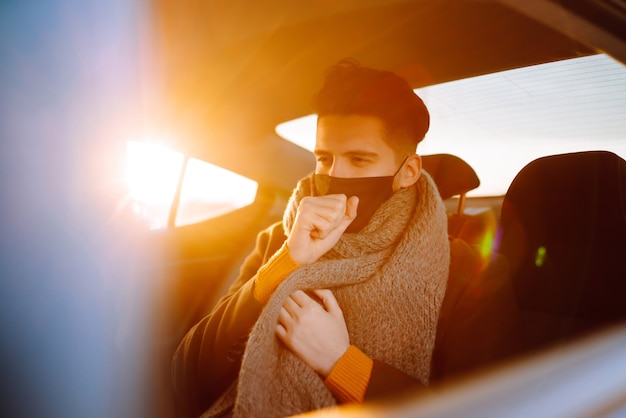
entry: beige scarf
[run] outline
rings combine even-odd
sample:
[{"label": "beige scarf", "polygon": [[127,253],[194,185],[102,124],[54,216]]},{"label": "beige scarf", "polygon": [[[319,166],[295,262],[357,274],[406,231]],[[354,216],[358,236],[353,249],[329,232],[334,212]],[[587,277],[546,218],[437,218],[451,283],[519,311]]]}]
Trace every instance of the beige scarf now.
[{"label": "beige scarf", "polygon": [[[351,342],[371,357],[392,365],[424,383],[428,382],[438,316],[445,291],[449,265],[449,248],[445,207],[430,176],[423,172],[415,187],[402,189],[381,205],[365,228],[359,233],[344,234],[335,247],[316,263],[298,268],[277,288],[251,332],[243,358],[238,380],[203,416],[219,416],[230,411],[237,417],[282,417],[334,405],[336,401],[319,376],[303,363],[278,340],[274,333],[280,308],[287,296],[297,289],[331,288],[344,314]],[[300,181],[290,199],[283,221],[286,232],[292,229],[297,207],[302,197],[310,195],[312,176]]]}]

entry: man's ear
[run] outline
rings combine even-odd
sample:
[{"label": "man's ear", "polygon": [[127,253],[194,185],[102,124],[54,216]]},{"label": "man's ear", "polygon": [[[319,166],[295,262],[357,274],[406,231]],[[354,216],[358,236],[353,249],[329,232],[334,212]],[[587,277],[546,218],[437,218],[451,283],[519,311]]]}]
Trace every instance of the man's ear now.
[{"label": "man's ear", "polygon": [[403,168],[401,170],[399,174],[398,184],[399,188],[403,188],[413,186],[418,180],[421,174],[422,166],[421,156],[413,154],[408,156]]}]

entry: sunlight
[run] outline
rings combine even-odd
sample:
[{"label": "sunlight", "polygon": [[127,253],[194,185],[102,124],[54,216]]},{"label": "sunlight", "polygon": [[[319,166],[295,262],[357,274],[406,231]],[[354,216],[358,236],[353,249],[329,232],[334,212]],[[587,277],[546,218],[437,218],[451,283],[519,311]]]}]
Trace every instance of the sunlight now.
[{"label": "sunlight", "polygon": [[171,150],[155,142],[148,142],[128,141],[126,147],[126,178],[129,196],[132,202],[132,211],[151,229],[166,228],[181,171],[184,158],[182,154]]},{"label": "sunlight", "polygon": [[160,205],[171,204],[175,193],[183,162],[183,155],[167,148],[153,143],[129,141],[127,145],[126,176],[130,197],[135,201],[147,204]]}]

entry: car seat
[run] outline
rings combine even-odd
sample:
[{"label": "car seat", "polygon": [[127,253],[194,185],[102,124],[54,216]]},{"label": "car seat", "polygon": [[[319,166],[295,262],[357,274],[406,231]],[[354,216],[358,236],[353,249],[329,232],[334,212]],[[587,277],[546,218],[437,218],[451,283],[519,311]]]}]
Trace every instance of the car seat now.
[{"label": "car seat", "polygon": [[458,205],[456,212],[448,212],[448,232],[451,238],[459,238],[469,243],[489,247],[497,226],[497,218],[495,212],[490,208],[481,210],[471,214],[465,212],[466,193],[475,189],[480,185],[480,181],[474,169],[465,161],[457,156],[449,154],[422,155],[422,168],[429,173],[437,186],[442,199],[446,200],[459,195]]},{"label": "car seat", "polygon": [[588,151],[549,156],[534,160],[521,170],[511,184],[505,196],[501,212],[502,238],[500,252],[505,255],[511,265],[513,287],[520,310],[526,350],[536,349],[581,335],[626,318],[626,172],[626,161],[613,153],[605,151]]},{"label": "car seat", "polygon": [[430,174],[434,181],[443,200],[459,195],[460,196],[458,209],[457,213],[462,213],[466,193],[476,188],[480,185],[480,181],[475,171],[469,164],[459,157],[449,154],[433,154],[422,156],[422,167]]}]

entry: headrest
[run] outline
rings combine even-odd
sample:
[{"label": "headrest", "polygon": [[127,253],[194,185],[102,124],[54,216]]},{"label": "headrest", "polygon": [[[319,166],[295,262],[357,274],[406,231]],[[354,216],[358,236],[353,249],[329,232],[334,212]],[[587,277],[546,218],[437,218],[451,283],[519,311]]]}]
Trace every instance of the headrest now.
[{"label": "headrest", "polygon": [[512,182],[504,198],[501,214],[503,233],[500,251],[507,256],[514,272],[514,284],[520,308],[583,317],[594,320],[602,320],[626,314],[626,305],[622,300],[626,290],[626,172],[626,161],[613,153],[605,151],[590,151],[549,156],[534,160],[521,170]]},{"label": "headrest", "polygon": [[480,185],[480,181],[475,171],[469,164],[459,157],[449,154],[433,154],[422,156],[422,168],[428,172],[437,186],[442,199],[445,200],[456,195],[462,195],[476,188]]}]

